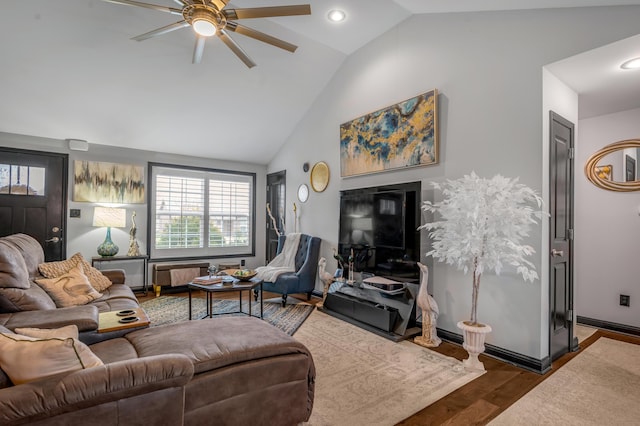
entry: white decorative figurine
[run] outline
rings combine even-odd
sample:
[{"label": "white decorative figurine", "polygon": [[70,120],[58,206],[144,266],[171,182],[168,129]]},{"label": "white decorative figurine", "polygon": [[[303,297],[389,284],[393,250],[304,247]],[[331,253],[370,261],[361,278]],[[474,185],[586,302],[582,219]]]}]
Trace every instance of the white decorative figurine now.
[{"label": "white decorative figurine", "polygon": [[318,271],[320,280],[323,282],[323,297],[322,302],[317,305],[318,307],[322,308],[327,295],[329,287],[334,282],[334,277],[330,273],[326,272],[326,259],[323,257],[321,257],[318,264]]},{"label": "white decorative figurine", "polygon": [[427,286],[428,280],[428,267],[418,262],[418,265],[422,273],[421,283],[417,299],[417,305],[422,311],[422,335],[415,338],[414,343],[427,347],[436,347],[440,345],[441,339],[437,336],[436,321],[439,314],[438,306],[434,298],[428,294]]},{"label": "white decorative figurine", "polygon": [[133,210],[132,217],[132,226],[129,232],[130,236],[129,247],[127,254],[127,256],[140,256],[140,250],[136,238],[137,229],[135,221],[136,212]]}]

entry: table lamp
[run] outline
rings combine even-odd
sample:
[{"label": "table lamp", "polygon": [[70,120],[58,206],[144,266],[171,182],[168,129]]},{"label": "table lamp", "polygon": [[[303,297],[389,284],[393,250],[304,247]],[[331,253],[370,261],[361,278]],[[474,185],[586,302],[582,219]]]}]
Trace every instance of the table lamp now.
[{"label": "table lamp", "polygon": [[111,256],[115,256],[118,252],[119,248],[111,239],[111,227],[126,227],[126,209],[122,208],[95,207],[94,211],[93,226],[98,227],[107,227],[106,237],[104,242],[97,247],[97,251],[99,255],[104,257]]}]

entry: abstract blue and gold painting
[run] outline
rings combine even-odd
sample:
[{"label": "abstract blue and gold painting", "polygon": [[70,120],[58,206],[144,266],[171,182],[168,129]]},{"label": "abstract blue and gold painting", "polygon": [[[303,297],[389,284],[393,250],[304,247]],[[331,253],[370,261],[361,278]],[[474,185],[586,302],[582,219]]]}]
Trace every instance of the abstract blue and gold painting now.
[{"label": "abstract blue and gold painting", "polygon": [[341,177],[345,177],[402,168],[434,164],[438,163],[437,100],[437,90],[430,91],[394,105],[357,118],[340,126]]}]

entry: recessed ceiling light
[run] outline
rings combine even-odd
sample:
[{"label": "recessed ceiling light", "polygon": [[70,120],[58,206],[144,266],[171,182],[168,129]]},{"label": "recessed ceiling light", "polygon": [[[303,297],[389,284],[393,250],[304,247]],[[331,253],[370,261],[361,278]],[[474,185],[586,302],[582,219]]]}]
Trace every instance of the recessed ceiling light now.
[{"label": "recessed ceiling light", "polygon": [[339,22],[343,21],[346,17],[346,15],[344,11],[335,9],[337,10],[331,10],[328,14],[328,19],[333,22]]},{"label": "recessed ceiling light", "polygon": [[625,61],[620,67],[623,69],[640,69],[640,57]]}]

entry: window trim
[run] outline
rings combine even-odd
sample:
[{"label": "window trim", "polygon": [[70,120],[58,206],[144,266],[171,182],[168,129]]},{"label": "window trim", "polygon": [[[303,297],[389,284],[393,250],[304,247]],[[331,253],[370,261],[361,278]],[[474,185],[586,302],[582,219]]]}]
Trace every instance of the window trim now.
[{"label": "window trim", "polygon": [[[257,174],[254,172],[249,172],[215,168],[182,165],[165,163],[148,162],[148,178],[147,203],[148,207],[147,212],[147,246],[150,257],[148,262],[189,260],[248,257],[254,257],[256,252],[256,214]],[[251,215],[250,222],[250,250],[245,252],[241,251],[225,254],[191,254],[200,249],[184,249],[185,255],[177,256],[173,255],[169,256],[158,256],[154,247],[155,235],[155,187],[154,168],[162,168],[184,170],[188,172],[203,173],[213,173],[246,176],[250,179],[252,188],[250,192],[252,199],[250,203]],[[204,239],[208,239],[207,235]]]}]

